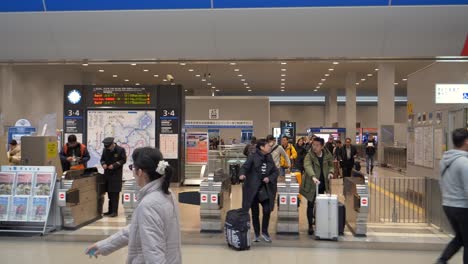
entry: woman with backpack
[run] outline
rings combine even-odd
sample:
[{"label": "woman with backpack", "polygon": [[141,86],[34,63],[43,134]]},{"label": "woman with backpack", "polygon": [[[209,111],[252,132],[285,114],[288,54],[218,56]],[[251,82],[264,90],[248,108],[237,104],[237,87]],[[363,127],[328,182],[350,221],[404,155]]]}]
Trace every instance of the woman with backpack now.
[{"label": "woman with backpack", "polygon": [[270,153],[271,151],[271,147],[266,139],[257,140],[256,151],[254,154],[249,155],[247,160],[240,169],[240,180],[245,181],[243,187],[243,209],[247,210],[252,209],[252,218],[255,234],[254,242],[260,242],[260,237],[259,203],[262,205],[263,217],[261,229],[262,231],[261,235],[266,242],[271,243],[272,241],[269,235],[268,230],[270,215],[274,207],[277,188],[277,180],[279,173]]}]

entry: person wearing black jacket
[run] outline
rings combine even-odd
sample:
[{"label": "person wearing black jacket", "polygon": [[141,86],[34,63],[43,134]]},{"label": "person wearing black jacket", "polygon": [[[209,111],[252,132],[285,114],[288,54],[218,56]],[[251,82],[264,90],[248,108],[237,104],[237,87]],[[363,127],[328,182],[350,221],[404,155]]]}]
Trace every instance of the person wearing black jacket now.
[{"label": "person wearing black jacket", "polygon": [[256,145],[257,151],[253,154],[249,155],[246,161],[241,168],[240,173],[240,180],[245,181],[243,187],[243,196],[242,207],[246,210],[252,209],[252,218],[255,234],[255,238],[254,242],[259,242],[260,235],[259,204],[261,204],[263,209],[262,232],[262,237],[266,242],[271,243],[272,241],[269,235],[268,230],[270,215],[274,208],[277,189],[277,180],[279,172],[270,154],[271,150],[271,147],[265,139],[258,140]]},{"label": "person wearing black jacket", "polygon": [[374,157],[376,152],[377,144],[375,140],[373,135],[370,135],[369,139],[365,145],[366,147],[366,171],[368,175],[370,171],[371,175],[373,173],[374,163]]},{"label": "person wearing black jacket", "polygon": [[125,149],[119,146],[114,142],[114,138],[108,137],[103,140],[104,148],[100,161],[102,166],[104,170],[104,178],[106,189],[109,199],[109,211],[103,215],[112,217],[116,217],[118,214],[119,194],[122,188],[123,166],[126,162],[127,157],[126,154]]},{"label": "person wearing black jacket", "polygon": [[333,153],[333,149],[334,151],[335,145],[334,138],[331,136],[329,136],[328,141],[325,145],[325,147],[332,155]]},{"label": "person wearing black jacket", "polygon": [[297,156],[295,163],[295,170],[296,168],[299,172],[303,173],[304,169],[304,159],[307,154],[307,151],[305,147],[304,137],[300,137],[302,138],[299,138],[295,147],[296,148]]},{"label": "person wearing black jacket", "polygon": [[343,177],[351,177],[352,175],[352,170],[354,166],[355,160],[357,156],[357,150],[355,146],[351,145],[351,140],[350,138],[346,138],[345,144],[346,145],[341,148],[341,156],[343,172]]}]

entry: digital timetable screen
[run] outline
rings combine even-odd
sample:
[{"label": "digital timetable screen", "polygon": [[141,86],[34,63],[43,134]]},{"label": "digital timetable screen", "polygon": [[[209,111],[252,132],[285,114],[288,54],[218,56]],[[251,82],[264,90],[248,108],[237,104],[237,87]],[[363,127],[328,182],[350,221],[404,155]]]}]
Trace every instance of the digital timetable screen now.
[{"label": "digital timetable screen", "polygon": [[128,107],[141,107],[150,106],[155,104],[155,94],[154,89],[150,89],[145,87],[93,87],[91,92],[88,95],[88,105],[99,107],[97,106]]},{"label": "digital timetable screen", "polygon": [[463,104],[468,103],[468,84],[436,84],[435,93],[435,104]]}]

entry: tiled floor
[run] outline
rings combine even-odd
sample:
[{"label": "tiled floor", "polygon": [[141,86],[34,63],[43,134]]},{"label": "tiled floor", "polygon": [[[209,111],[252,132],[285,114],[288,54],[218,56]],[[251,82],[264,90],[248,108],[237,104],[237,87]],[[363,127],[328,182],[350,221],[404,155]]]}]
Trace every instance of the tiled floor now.
[{"label": "tiled floor", "polygon": [[[231,250],[223,246],[204,246],[184,245],[182,249],[183,262],[193,264],[201,263],[206,264],[228,264],[235,263],[276,264],[295,263],[299,264],[310,263],[325,263],[329,264],[344,263],[371,263],[388,264],[401,263],[422,264],[433,263],[438,256],[439,252],[403,251],[365,250],[345,249],[310,248],[281,248],[268,246],[264,247],[253,247],[250,251],[239,252]],[[89,243],[67,243],[36,241],[26,241],[15,239],[8,241],[0,241],[1,263],[10,264],[24,263],[43,264],[52,264],[99,263],[125,263],[127,249],[125,248],[113,253],[109,256],[90,259],[84,252]],[[462,263],[461,255],[459,252],[451,263]]]}]

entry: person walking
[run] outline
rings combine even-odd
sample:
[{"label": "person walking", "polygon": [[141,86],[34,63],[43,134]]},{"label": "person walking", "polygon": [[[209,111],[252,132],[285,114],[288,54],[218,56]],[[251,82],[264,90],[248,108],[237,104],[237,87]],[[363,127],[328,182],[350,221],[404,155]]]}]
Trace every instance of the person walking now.
[{"label": "person walking", "polygon": [[285,170],[281,170],[281,158],[283,158],[286,165],[286,166],[290,167],[291,166],[291,162],[288,155],[287,154],[284,149],[281,145],[277,144],[276,140],[272,135],[268,135],[266,139],[271,148],[271,155],[278,170],[280,170],[280,176],[286,176],[281,174],[283,171],[285,174]]},{"label": "person walking", "polygon": [[130,225],[108,238],[98,242],[88,248],[85,252],[91,256],[108,255],[128,245],[128,250],[127,263],[155,263],[178,264],[182,264],[181,247],[180,220],[179,211],[176,198],[171,192],[169,188],[173,171],[172,167],[164,160],[162,154],[158,149],[149,147],[135,149],[132,155],[134,163],[128,166],[132,171],[137,184],[141,188],[138,194],[139,202],[134,210]]},{"label": "person walking", "polygon": [[377,143],[373,135],[370,135],[368,140],[366,144],[365,142],[366,150],[366,170],[367,174],[373,174],[374,162],[374,157],[376,152],[377,144]]},{"label": "person walking", "polygon": [[345,145],[341,150],[343,173],[343,177],[351,177],[353,168],[354,167],[355,159],[357,156],[357,150],[355,146],[351,145],[351,140],[350,138],[346,138]]},{"label": "person walking", "polygon": [[281,176],[285,176],[286,172],[286,170],[291,170],[297,157],[297,152],[294,146],[290,143],[289,142],[289,137],[285,136],[283,136],[281,140],[281,145],[289,158],[289,164],[283,155],[280,159],[280,172]]},{"label": "person walking", "polygon": [[319,194],[330,193],[330,185],[329,180],[334,176],[333,158],[329,151],[324,148],[324,139],[320,138],[314,138],[311,151],[307,155],[304,160],[305,176],[300,187],[300,194],[307,199],[308,203],[307,210],[307,215],[309,227],[308,231],[309,235],[313,235],[314,231],[313,226],[315,221],[314,213],[315,201],[317,193],[316,192],[316,186],[318,185]]},{"label": "person walking", "polygon": [[442,253],[437,263],[442,264],[446,263],[459,251],[461,247],[464,247],[463,260],[463,264],[468,264],[468,132],[467,128],[462,128],[452,131],[452,138],[454,149],[445,152],[440,163],[440,187],[442,194],[442,206],[452,228],[455,236]]},{"label": "person walking", "polygon": [[104,213],[105,216],[115,217],[118,215],[119,195],[121,191],[122,187],[123,173],[123,166],[126,162],[127,157],[126,154],[125,149],[119,146],[115,143],[113,137],[108,137],[103,140],[104,148],[100,161],[102,166],[104,170],[104,178],[106,189],[108,195],[109,201],[108,212]]},{"label": "person walking", "polygon": [[74,170],[87,168],[87,163],[90,159],[90,155],[87,149],[86,145],[77,141],[76,135],[69,135],[67,139],[68,142],[65,144],[59,154],[63,172],[67,171],[71,169]]},{"label": "person walking", "polygon": [[295,163],[295,170],[296,168],[299,172],[303,173],[304,169],[304,161],[306,154],[307,156],[307,151],[305,147],[305,139],[304,137],[300,137],[297,142],[296,146],[295,147],[297,153],[297,157]]},{"label": "person walking", "polygon": [[[257,143],[256,147],[257,149],[256,153],[249,155],[246,161],[241,168],[240,173],[240,180],[245,181],[243,187],[243,198],[242,207],[246,210],[252,209],[252,219],[255,235],[254,242],[260,242],[260,228],[261,230],[261,235],[264,241],[271,243],[272,241],[268,231],[271,213],[274,208],[277,189],[277,180],[279,172],[271,155],[271,147],[265,139],[260,139]],[[260,227],[259,212],[259,204],[261,204],[263,213],[262,225]]]}]

